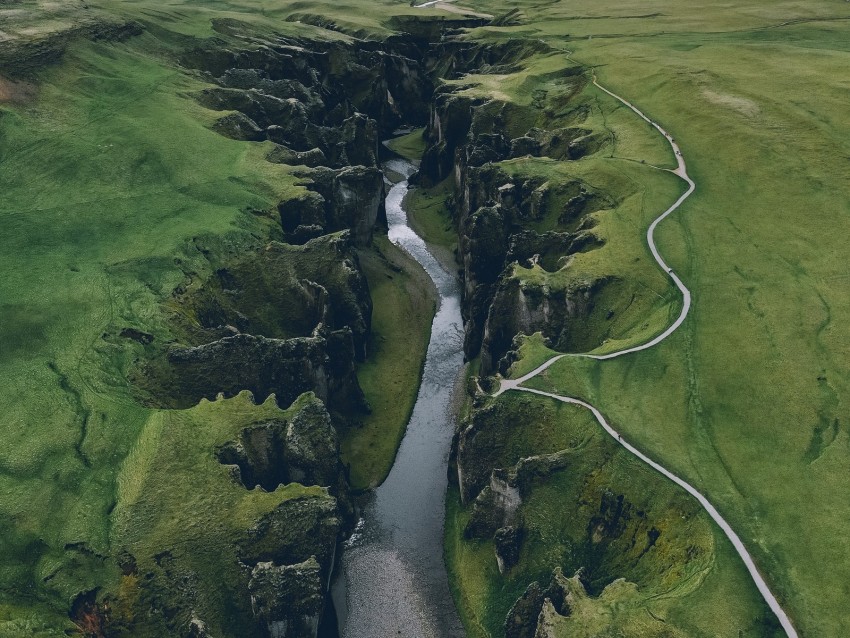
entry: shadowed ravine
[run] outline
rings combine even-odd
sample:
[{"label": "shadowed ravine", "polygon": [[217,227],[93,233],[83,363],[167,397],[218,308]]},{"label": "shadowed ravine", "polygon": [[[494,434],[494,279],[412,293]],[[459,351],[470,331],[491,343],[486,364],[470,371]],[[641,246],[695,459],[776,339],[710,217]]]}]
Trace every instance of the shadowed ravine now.
[{"label": "shadowed ravine", "polygon": [[[463,363],[463,337],[459,283],[428,251],[424,241],[409,228],[406,214],[401,205],[408,188],[407,180],[391,187],[386,199],[390,239],[411,254],[424,267],[439,292],[440,305],[434,321],[419,393],[407,430],[388,478],[363,504],[357,529],[346,545],[332,593],[338,616],[341,636],[362,638],[396,636],[447,637],[464,635],[449,589],[443,556],[443,530],[447,463],[454,425],[450,408],[453,388]],[[410,163],[391,159],[386,167],[405,176],[410,176],[415,169]]]}]

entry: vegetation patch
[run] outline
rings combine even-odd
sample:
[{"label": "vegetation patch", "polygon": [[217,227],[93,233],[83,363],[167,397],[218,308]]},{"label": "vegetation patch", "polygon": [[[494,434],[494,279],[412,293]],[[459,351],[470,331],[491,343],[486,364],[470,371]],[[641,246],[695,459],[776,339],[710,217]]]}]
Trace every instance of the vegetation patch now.
[{"label": "vegetation patch", "polygon": [[[718,575],[728,583],[730,565],[717,557],[734,551],[714,535],[710,519],[690,497],[610,440],[587,411],[539,397],[510,393],[472,411],[467,427],[461,431],[457,457],[459,487],[452,490],[447,511],[447,556],[457,603],[472,635],[532,636],[535,631],[551,630],[553,635],[570,635],[571,630],[625,631],[627,636],[714,635],[715,631],[755,636],[773,635],[779,628],[755,591],[746,593],[750,606],[741,610],[735,598],[741,590],[706,595],[703,588]],[[724,628],[701,626],[704,617],[714,617]],[[623,626],[616,621],[631,617],[647,620]]]},{"label": "vegetation patch", "polygon": [[376,237],[373,251],[361,253],[361,263],[370,287],[373,302],[372,329],[367,348],[368,356],[357,368],[358,380],[371,409],[370,413],[358,420],[357,424],[345,430],[342,439],[342,459],[349,466],[352,489],[362,489],[379,485],[389,472],[416,400],[435,307],[435,293],[432,282],[416,262],[384,236]]}]

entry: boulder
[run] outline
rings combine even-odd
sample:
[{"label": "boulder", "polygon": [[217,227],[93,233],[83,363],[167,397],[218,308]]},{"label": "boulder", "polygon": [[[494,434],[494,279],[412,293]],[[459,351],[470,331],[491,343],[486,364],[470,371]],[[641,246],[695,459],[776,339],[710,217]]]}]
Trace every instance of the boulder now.
[{"label": "boulder", "polygon": [[220,134],[231,139],[246,141],[260,141],[265,139],[265,133],[256,123],[247,116],[240,112],[236,112],[222,117],[215,122],[213,129]]}]

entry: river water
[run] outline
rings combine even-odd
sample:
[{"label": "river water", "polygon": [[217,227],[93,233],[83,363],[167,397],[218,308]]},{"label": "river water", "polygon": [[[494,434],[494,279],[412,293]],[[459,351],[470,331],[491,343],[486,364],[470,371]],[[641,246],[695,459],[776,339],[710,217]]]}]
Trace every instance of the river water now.
[{"label": "river water", "polygon": [[[453,387],[463,366],[463,326],[460,311],[460,290],[457,278],[445,270],[428,250],[424,241],[408,225],[402,201],[409,187],[406,180],[394,185],[387,194],[386,205],[390,240],[404,249],[420,263],[434,282],[439,294],[439,310],[435,316],[422,379],[416,403],[393,467],[386,481],[369,495],[362,505],[357,529],[345,546],[332,592],[342,638],[387,638],[393,636],[439,638],[465,636],[449,590],[443,555],[443,528],[448,456],[454,429],[454,417],[451,410]],[[384,167],[408,178],[415,170],[413,165],[403,160],[389,160]]]}]

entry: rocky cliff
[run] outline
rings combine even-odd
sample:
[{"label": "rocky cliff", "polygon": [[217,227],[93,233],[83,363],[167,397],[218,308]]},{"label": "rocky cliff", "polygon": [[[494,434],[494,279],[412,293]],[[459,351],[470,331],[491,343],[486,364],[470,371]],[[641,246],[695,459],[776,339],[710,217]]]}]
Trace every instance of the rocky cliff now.
[{"label": "rocky cliff", "polygon": [[[538,266],[552,273],[568,265],[570,255],[599,247],[603,242],[594,232],[592,214],[613,204],[612,197],[577,178],[552,180],[547,175],[529,176],[514,172],[504,161],[518,158],[541,157],[557,160],[576,160],[605,147],[606,135],[580,125],[554,127],[553,121],[563,121],[552,116],[550,103],[544,97],[525,108],[492,100],[486,101],[467,95],[451,84],[436,90],[427,132],[429,145],[422,162],[420,182],[427,185],[449,178],[454,184],[454,219],[459,238],[459,256],[463,269],[463,314],[465,321],[465,353],[470,359],[481,354],[481,370],[485,375],[497,370],[515,335],[540,331],[560,345],[571,341],[563,332],[576,329],[567,319],[587,312],[604,280],[579,282],[558,291],[525,282],[513,265],[528,267]],[[573,120],[582,122],[583,102],[568,103],[586,82],[574,67],[575,83],[565,101]],[[507,49],[488,71],[495,72],[534,52],[516,46]],[[523,130],[526,122],[549,123],[552,128],[536,126]]]},{"label": "rocky cliff", "polygon": [[[146,357],[137,363],[132,376],[139,398],[150,406],[191,411],[200,400],[226,405],[249,392],[257,403],[273,401],[285,413],[230,428],[232,435],[205,451],[224,467],[231,482],[247,492],[275,495],[298,484],[325,492],[287,499],[242,530],[236,530],[238,574],[231,563],[219,567],[231,577],[226,596],[232,617],[223,621],[219,609],[209,602],[209,585],[183,557],[171,554],[149,562],[148,549],[128,541],[126,552],[148,571],[138,583],[138,602],[151,601],[169,612],[147,623],[114,614],[104,621],[144,633],[186,631],[193,636],[227,635],[238,620],[242,636],[314,637],[321,627],[333,632],[326,595],[338,541],[350,530],[353,516],[346,471],[339,459],[339,429],[353,427],[370,410],[357,379],[356,365],[368,356],[373,301],[357,253],[371,248],[374,233],[386,228],[384,177],[379,167],[380,141],[399,125],[425,124],[441,55],[433,53],[430,38],[439,38],[445,27],[415,25],[418,36],[352,44],[276,38],[259,43],[246,25],[216,22],[223,39],[206,42],[181,54],[181,64],[198,72],[211,86],[192,95],[199,104],[215,114],[210,127],[221,135],[248,144],[264,144],[266,161],[289,166],[299,185],[275,207],[279,225],[249,245],[231,246],[224,240],[195,237],[192,246],[207,261],[203,268],[184,268],[185,279],[162,305],[173,339],[167,343],[141,331],[125,335],[144,346]],[[186,589],[180,579],[199,579]]]}]

